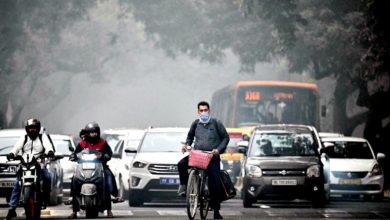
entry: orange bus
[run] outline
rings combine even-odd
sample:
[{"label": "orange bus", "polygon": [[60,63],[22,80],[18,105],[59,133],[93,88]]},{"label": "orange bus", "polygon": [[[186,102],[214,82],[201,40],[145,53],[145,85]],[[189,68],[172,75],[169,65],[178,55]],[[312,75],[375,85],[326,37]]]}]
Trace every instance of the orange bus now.
[{"label": "orange bus", "polygon": [[211,104],[212,114],[223,122],[226,127],[237,127],[250,126],[260,124],[282,123],[289,124],[298,124],[311,125],[319,128],[319,96],[316,84],[311,83],[276,81],[241,81],[234,84],[218,90],[213,94]]}]

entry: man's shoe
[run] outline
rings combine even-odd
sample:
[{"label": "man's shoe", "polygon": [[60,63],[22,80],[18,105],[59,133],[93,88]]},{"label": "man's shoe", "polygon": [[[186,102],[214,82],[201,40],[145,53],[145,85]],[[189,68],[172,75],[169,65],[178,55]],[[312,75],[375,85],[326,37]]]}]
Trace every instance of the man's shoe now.
[{"label": "man's shoe", "polygon": [[68,216],[68,219],[77,219],[77,213],[76,212],[72,212],[71,215]]},{"label": "man's shoe", "polygon": [[8,213],[6,217],[7,220],[11,220],[13,218],[17,216],[15,209],[11,209],[13,208],[9,209]]},{"label": "man's shoe", "polygon": [[107,210],[107,218],[113,218],[114,217],[112,211],[111,210]]},{"label": "man's shoe", "polygon": [[214,211],[214,219],[222,219],[224,218],[220,215],[219,211]]},{"label": "man's shoe", "polygon": [[124,199],[119,197],[116,197],[111,200],[113,203],[119,203],[124,202]]},{"label": "man's shoe", "polygon": [[177,192],[179,197],[186,197],[186,192],[187,188],[186,185],[180,185],[178,191],[179,192]]}]

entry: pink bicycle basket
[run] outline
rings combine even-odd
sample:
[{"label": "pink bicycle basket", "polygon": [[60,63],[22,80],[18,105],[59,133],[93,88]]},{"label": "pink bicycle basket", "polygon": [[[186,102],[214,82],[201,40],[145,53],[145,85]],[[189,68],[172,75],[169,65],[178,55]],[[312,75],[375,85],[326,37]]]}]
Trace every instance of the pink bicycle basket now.
[{"label": "pink bicycle basket", "polygon": [[213,156],[212,154],[208,153],[198,150],[191,150],[189,154],[189,166],[192,167],[196,167],[202,169],[207,169],[208,166]]}]

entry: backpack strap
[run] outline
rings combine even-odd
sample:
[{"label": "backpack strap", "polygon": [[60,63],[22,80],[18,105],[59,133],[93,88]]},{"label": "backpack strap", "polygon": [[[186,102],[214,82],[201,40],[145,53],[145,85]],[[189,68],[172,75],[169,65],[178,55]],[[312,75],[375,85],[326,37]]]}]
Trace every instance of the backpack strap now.
[{"label": "backpack strap", "polygon": [[22,154],[24,154],[24,147],[27,142],[27,135],[26,133],[24,140],[22,150]]},{"label": "backpack strap", "polygon": [[51,137],[47,132],[46,134],[52,146],[53,152],[56,152],[54,142],[53,142]]},{"label": "backpack strap", "polygon": [[44,153],[46,149],[45,148],[43,144],[42,137],[42,135],[41,132],[38,136],[39,139],[43,148],[42,153]]}]

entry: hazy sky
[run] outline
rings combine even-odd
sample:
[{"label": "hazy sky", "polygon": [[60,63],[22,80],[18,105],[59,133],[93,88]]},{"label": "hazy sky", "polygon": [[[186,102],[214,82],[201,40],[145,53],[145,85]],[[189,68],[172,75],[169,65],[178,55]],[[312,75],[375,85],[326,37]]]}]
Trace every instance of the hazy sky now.
[{"label": "hazy sky", "polygon": [[[100,123],[102,129],[125,127],[132,127],[145,128],[151,125],[156,126],[183,126],[188,127],[196,117],[196,104],[202,100],[211,101],[211,95],[216,90],[241,80],[289,80],[308,81],[307,76],[287,74],[286,65],[282,63],[257,65],[256,72],[251,74],[245,73],[239,73],[240,66],[237,57],[228,51],[222,63],[213,65],[196,60],[183,55],[174,59],[167,57],[163,51],[154,47],[151,42],[147,41],[142,24],[134,21],[132,17],[119,17],[120,9],[115,1],[102,1],[94,8],[89,11],[89,19],[79,21],[62,31],[60,44],[50,47],[42,47],[42,55],[51,56],[44,61],[50,71],[38,81],[38,87],[31,93],[22,113],[22,118],[35,117],[40,118],[49,131],[56,132],[77,133],[87,122],[94,121]],[[30,36],[36,43],[45,45],[46,36],[41,34],[37,36]],[[25,83],[30,82],[26,78]]]}]

